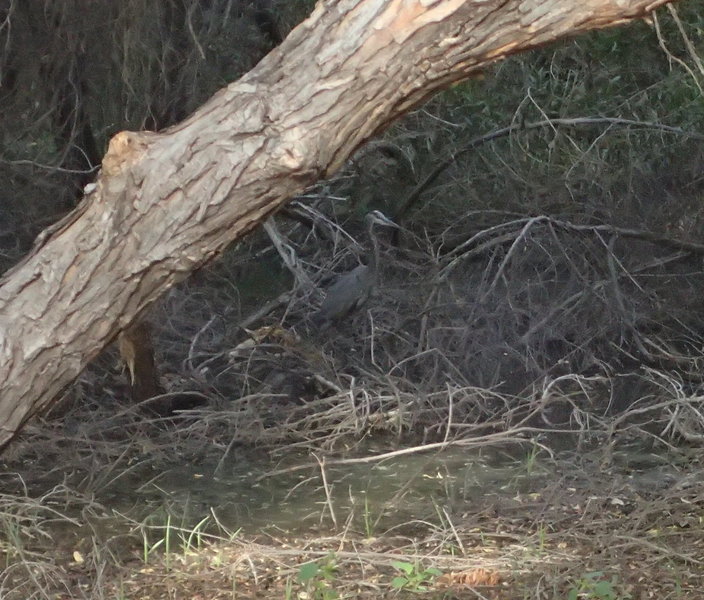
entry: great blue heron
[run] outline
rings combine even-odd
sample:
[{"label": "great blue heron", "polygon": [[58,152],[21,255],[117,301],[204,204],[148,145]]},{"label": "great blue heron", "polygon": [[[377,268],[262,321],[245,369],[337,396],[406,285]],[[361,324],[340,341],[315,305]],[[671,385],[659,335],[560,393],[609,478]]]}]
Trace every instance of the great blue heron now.
[{"label": "great blue heron", "polygon": [[361,264],[349,272],[339,276],[335,283],[328,288],[326,296],[320,308],[313,317],[313,322],[322,330],[326,329],[334,322],[344,317],[361,306],[366,302],[376,285],[379,250],[378,242],[374,232],[375,224],[399,228],[396,224],[379,211],[375,210],[367,214],[365,218],[367,236],[371,246],[371,251],[368,255],[366,264]]}]

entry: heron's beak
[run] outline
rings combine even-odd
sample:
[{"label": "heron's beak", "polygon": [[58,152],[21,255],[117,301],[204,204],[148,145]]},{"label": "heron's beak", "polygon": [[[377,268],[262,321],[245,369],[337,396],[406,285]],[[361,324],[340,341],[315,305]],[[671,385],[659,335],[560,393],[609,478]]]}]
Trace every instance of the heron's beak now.
[{"label": "heron's beak", "polygon": [[384,216],[379,218],[379,220],[380,224],[392,227],[397,229],[401,229],[400,226],[390,219]]}]

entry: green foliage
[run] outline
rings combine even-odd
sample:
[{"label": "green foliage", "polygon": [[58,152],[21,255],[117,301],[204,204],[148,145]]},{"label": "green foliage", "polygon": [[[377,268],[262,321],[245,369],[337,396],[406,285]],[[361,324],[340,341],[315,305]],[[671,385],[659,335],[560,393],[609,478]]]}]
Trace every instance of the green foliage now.
[{"label": "green foliage", "polygon": [[427,584],[431,582],[443,572],[433,567],[424,569],[418,564],[399,561],[395,561],[391,564],[402,573],[391,580],[391,586],[396,589],[403,589],[408,591],[419,592],[427,591]]},{"label": "green foliage", "polygon": [[22,554],[24,544],[23,540],[24,536],[21,520],[17,515],[7,512],[0,517],[0,555],[4,555],[5,560],[4,565],[6,569],[14,559]]},{"label": "green foliage", "polygon": [[[150,534],[150,530],[162,530],[162,527],[149,526],[149,521],[153,520],[154,516],[152,515],[143,523],[141,528],[142,540],[142,559],[144,564],[148,564],[150,556],[157,550],[163,546],[167,546],[170,541],[171,525],[171,515],[167,515],[166,519],[166,523],[163,528],[163,536],[159,537],[156,541],[152,541]],[[168,549],[165,551],[168,553]]]},{"label": "green foliage", "polygon": [[[580,117],[618,117],[669,125],[696,132],[704,130],[704,105],[701,101],[704,79],[696,66],[704,50],[704,14],[685,5],[678,9],[680,24],[667,14],[659,14],[658,29],[643,22],[594,32],[515,56],[488,68],[484,76],[459,83],[438,96],[431,110],[455,126],[438,132],[436,147],[458,157],[441,183],[443,203],[428,204],[427,210],[456,211],[481,209],[557,213],[581,218],[580,208],[602,220],[640,225],[656,230],[686,210],[679,201],[682,196],[697,204],[699,182],[692,183],[691,173],[697,171],[699,144],[678,136],[643,128],[601,127],[565,127],[518,130],[459,156],[457,149],[475,137],[513,125],[528,124],[555,118]],[[669,202],[646,203],[654,189],[674,192]],[[645,196],[646,210],[635,202]],[[439,214],[431,213],[428,220],[440,218]],[[575,202],[587,198],[587,205]],[[437,198],[430,190],[426,197]]]},{"label": "green foliage", "polygon": [[337,567],[334,555],[330,554],[324,561],[306,563],[300,566],[297,579],[304,586],[307,593],[312,600],[336,600],[340,596],[332,587],[336,577]]},{"label": "green foliage", "polygon": [[[142,538],[142,561],[147,565],[153,555],[159,555],[162,559],[167,570],[171,567],[171,558],[180,552],[181,556],[196,553],[202,549],[207,539],[212,539],[216,536],[207,532],[208,528],[212,526],[211,518],[208,514],[192,527],[187,524],[185,516],[181,516],[179,524],[174,524],[172,514],[159,510],[145,518],[140,527],[140,531]],[[217,524],[218,536],[225,536],[225,539],[234,540],[239,534],[239,530],[232,532]]]},{"label": "green foliage", "polygon": [[604,573],[600,571],[588,572],[580,579],[575,584],[568,592],[567,600],[627,600],[631,598],[630,594],[618,591],[618,579],[614,575],[610,580],[604,579]]},{"label": "green foliage", "polygon": [[525,462],[526,474],[530,476],[535,473],[539,453],[541,448],[537,444],[533,443],[530,452],[526,455]]},{"label": "green foliage", "polygon": [[378,518],[375,520],[372,515],[368,497],[365,494],[364,503],[364,510],[363,514],[365,534],[367,538],[372,538],[374,534],[375,527],[378,521]]}]

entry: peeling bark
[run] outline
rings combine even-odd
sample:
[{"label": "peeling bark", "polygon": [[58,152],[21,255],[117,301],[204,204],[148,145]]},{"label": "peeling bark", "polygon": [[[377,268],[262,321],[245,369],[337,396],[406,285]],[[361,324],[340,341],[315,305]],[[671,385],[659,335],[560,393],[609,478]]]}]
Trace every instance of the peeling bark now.
[{"label": "peeling bark", "polygon": [[[141,403],[164,392],[160,385],[149,324],[143,321],[135,321],[132,325],[121,332],[118,337],[118,346],[120,354],[128,370],[132,398],[135,403]],[[151,406],[150,410],[161,416],[168,412],[168,406]]]},{"label": "peeling bark", "polygon": [[249,74],[223,89],[185,121],[160,133],[122,132],[113,137],[94,188],[73,213],[39,237],[32,252],[0,281],[0,447],[7,442],[30,416],[47,405],[97,353],[165,291],[249,231],[303,188],[338,169],[355,149],[388,126],[390,122],[440,90],[513,53],[543,45],[558,38],[642,17],[667,0],[326,0]]}]

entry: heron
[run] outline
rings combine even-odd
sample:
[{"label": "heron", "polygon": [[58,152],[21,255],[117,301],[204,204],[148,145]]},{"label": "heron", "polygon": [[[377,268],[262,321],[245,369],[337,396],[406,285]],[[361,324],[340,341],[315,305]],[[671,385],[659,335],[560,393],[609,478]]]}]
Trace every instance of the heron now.
[{"label": "heron", "polygon": [[378,210],[373,210],[365,216],[367,238],[371,246],[371,252],[367,255],[367,264],[360,264],[349,272],[339,276],[333,285],[328,288],[325,298],[320,308],[313,317],[313,323],[323,330],[331,326],[333,322],[338,321],[363,305],[368,299],[376,285],[379,256],[379,246],[374,230],[374,226],[379,225],[397,228],[400,227]]}]

